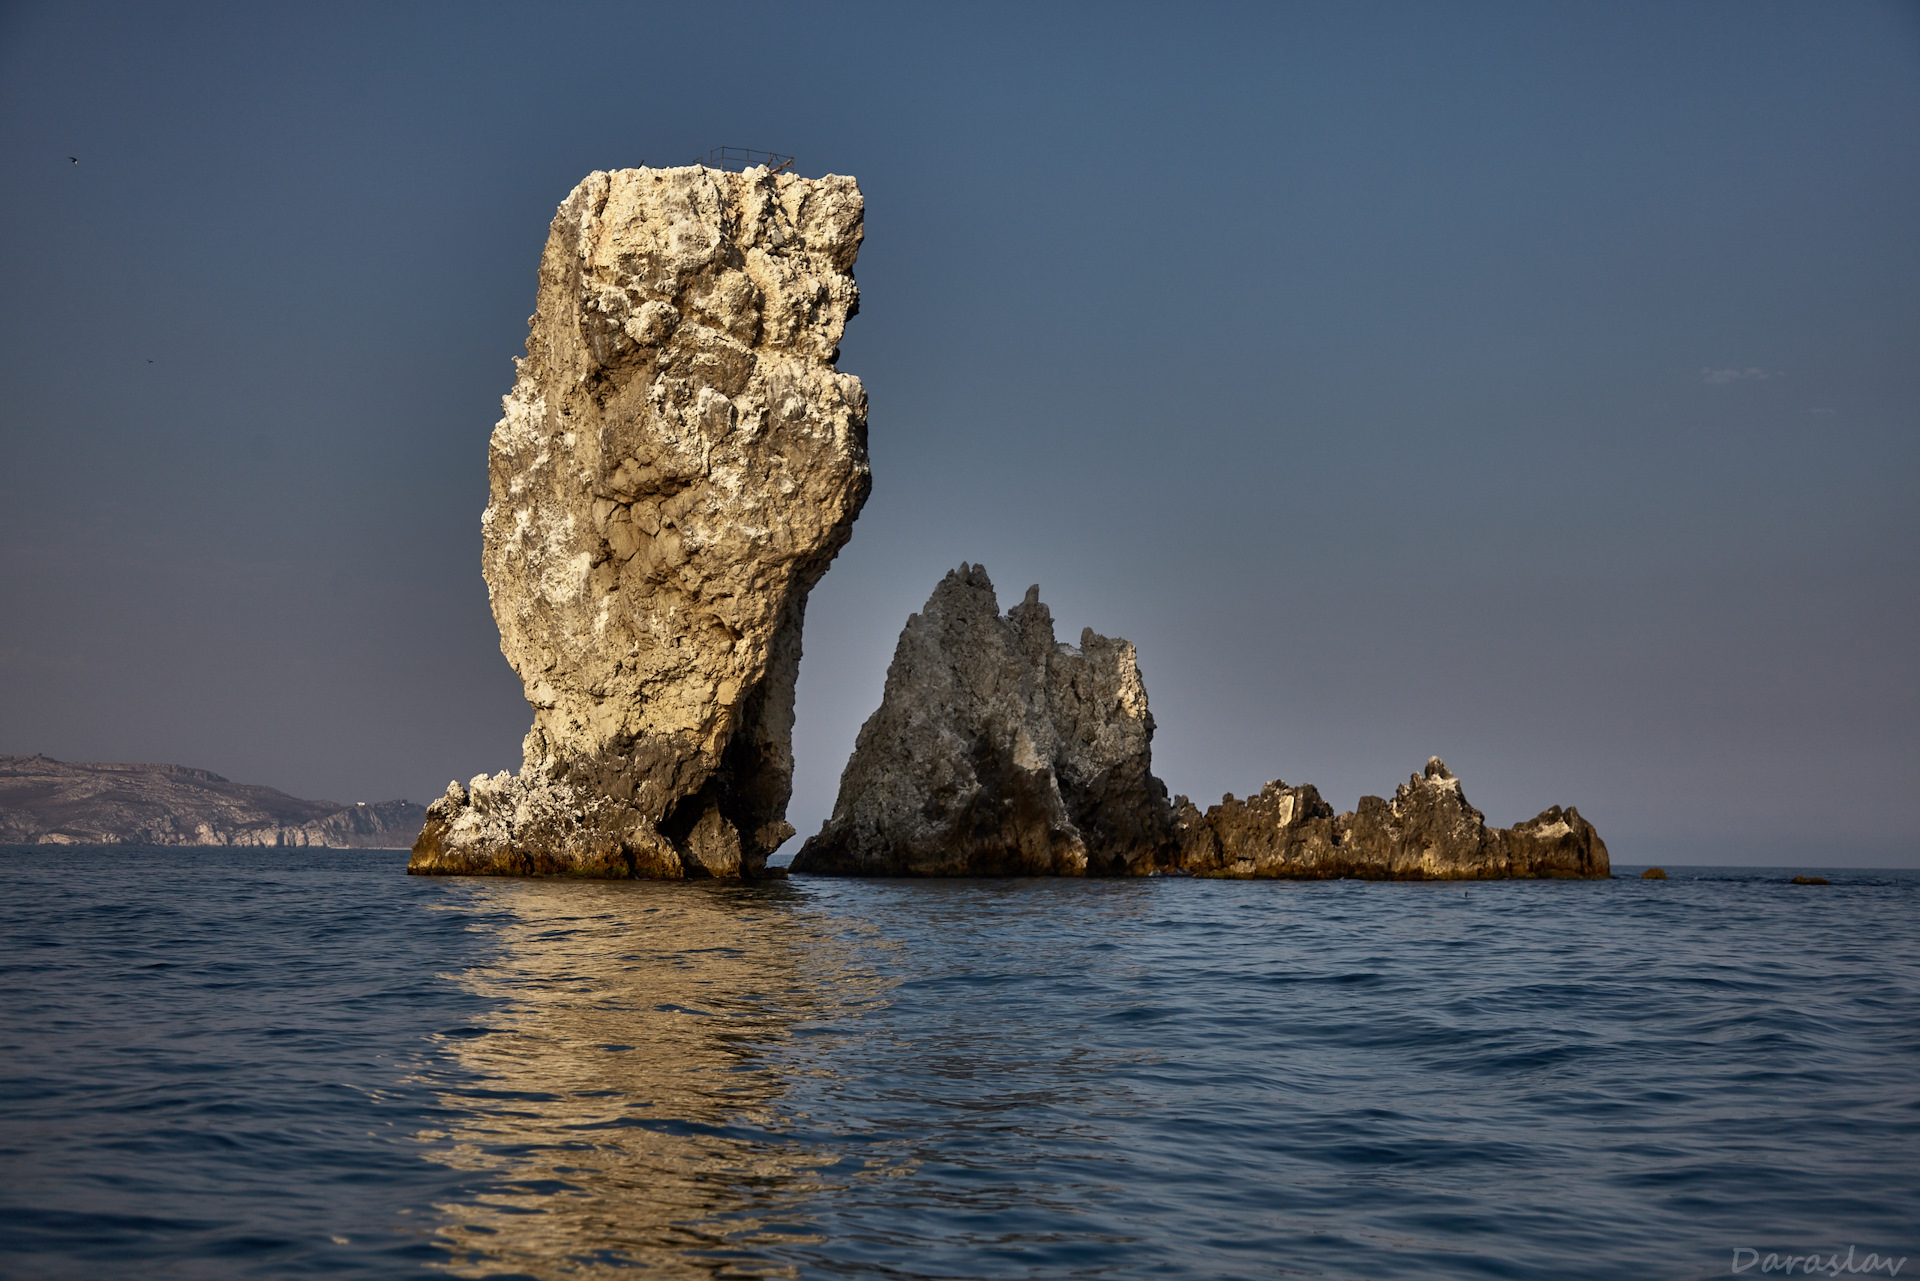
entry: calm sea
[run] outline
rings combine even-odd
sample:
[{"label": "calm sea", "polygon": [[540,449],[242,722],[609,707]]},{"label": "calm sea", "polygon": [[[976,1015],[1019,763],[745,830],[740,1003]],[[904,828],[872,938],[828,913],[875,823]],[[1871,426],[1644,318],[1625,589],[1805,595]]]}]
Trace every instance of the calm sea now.
[{"label": "calm sea", "polygon": [[1832,887],[1793,887],[1781,869],[1679,869],[1667,883],[1312,884],[1162,881],[784,882],[757,887],[407,878],[399,853],[98,849],[0,851],[0,1273],[10,1277],[281,1277],[317,1274],[573,1277],[1699,1277],[1761,1274],[1765,1255],[1920,1256],[1920,873],[1829,873]]}]

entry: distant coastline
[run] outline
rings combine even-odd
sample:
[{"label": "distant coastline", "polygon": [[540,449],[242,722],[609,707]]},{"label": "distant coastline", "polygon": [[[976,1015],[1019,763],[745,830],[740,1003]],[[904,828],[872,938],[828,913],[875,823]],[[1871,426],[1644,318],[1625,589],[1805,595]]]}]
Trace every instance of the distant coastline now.
[{"label": "distant coastline", "polygon": [[0,756],[0,843],[19,845],[142,845],[228,847],[410,848],[424,821],[425,807],[408,800],[350,803],[300,799],[270,787],[237,783],[206,770],[165,764],[73,763],[37,756]]}]

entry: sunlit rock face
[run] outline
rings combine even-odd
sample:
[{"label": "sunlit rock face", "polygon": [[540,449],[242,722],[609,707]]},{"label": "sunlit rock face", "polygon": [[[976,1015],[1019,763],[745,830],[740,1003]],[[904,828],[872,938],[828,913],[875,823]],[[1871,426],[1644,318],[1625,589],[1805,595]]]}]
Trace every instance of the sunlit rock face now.
[{"label": "sunlit rock face", "polygon": [[923,610],[908,619],[889,669],[882,704],[863,727],[843,776],[833,815],[793,861],[795,872],[847,875],[1095,875],[1150,871],[1171,854],[1173,833],[1165,788],[1150,770],[1151,717],[1133,645],[1083,630],[1078,647],[1056,643],[1051,616],[1035,588],[1003,617],[984,567],[963,565],[936,588]]},{"label": "sunlit rock face", "polygon": [[482,564],[503,647],[535,711],[520,772],[453,785],[430,809],[409,870],[430,873],[565,873],[593,876],[753,876],[787,836],[794,692],[806,598],[846,540],[870,487],[863,387],[834,368],[839,340],[859,298],[851,271],[862,237],[863,198],[853,179],[694,168],[594,172],[564,200],[550,227],[525,357],[491,441]]},{"label": "sunlit rock face", "polygon": [[1575,808],[1555,806],[1509,829],[1492,829],[1489,834],[1490,845],[1495,849],[1494,865],[1505,864],[1505,875],[1519,877],[1559,877],[1606,878],[1611,876],[1608,851],[1591,823],[1584,819]]},{"label": "sunlit rock face", "polygon": [[1335,812],[1312,785],[1292,787],[1278,779],[1265,785],[1259,794],[1240,801],[1229,795],[1202,816],[1185,796],[1175,798],[1175,822],[1178,846],[1177,868],[1195,875],[1239,877],[1310,877],[1351,875],[1348,854],[1340,849],[1334,825]]},{"label": "sunlit rock face", "polygon": [[1607,877],[1611,873],[1607,850],[1594,828],[1575,809],[1555,807],[1510,829],[1488,829],[1483,814],[1467,802],[1459,781],[1437,756],[1389,798],[1363,796],[1355,811],[1336,815],[1312,786],[1290,787],[1276,780],[1245,801],[1229,795],[1203,815],[1183,796],[1174,801],[1179,870],[1197,875],[1248,878],[1493,879],[1512,877]]}]

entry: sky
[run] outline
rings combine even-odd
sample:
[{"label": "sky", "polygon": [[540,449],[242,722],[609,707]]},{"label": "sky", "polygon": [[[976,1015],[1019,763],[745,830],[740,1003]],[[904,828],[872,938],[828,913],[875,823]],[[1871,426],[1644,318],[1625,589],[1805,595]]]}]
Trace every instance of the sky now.
[{"label": "sky", "polygon": [[1274,778],[1315,783],[1337,808],[1391,789],[1439,753],[1496,825],[1571,803],[1596,824],[1617,862],[1920,865],[1911,804],[1920,740],[1920,5],[1885,3],[947,5],[147,5],[0,5],[0,752],[193,765],[312,798],[430,800],[453,778],[516,767],[530,713],[499,648],[478,563],[488,437],[523,343],[549,218],[592,170],[685,163],[721,144],[792,153],[798,173],[856,175],[867,199],[861,299],[838,365],[867,386],[874,494],[808,609],[790,820],[817,831],[906,617],[960,561],[985,564],[1006,607],[1037,581],[1065,640],[1085,626],[1135,642],[1157,724],[1155,772],[1203,805]]}]

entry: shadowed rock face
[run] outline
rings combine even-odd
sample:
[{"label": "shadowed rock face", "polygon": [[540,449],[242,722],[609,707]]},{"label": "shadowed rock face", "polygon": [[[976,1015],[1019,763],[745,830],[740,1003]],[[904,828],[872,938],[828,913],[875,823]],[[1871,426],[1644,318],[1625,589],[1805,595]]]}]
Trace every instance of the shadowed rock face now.
[{"label": "shadowed rock face", "polygon": [[593,173],[566,198],[551,224],[525,358],[491,439],[483,566],[503,648],[535,710],[520,772],[454,784],[430,809],[410,866],[411,872],[751,877],[792,830],[783,817],[791,791],[793,702],[806,598],[846,540],[869,489],[863,388],[833,367],[845,323],[858,309],[851,269],[862,237],[862,196],[853,180],[690,168]]},{"label": "shadowed rock face", "polygon": [[833,815],[794,860],[793,871],[845,875],[1085,875],[1150,871],[1172,853],[1172,829],[1165,788],[1150,772],[1151,717],[1132,645],[1083,630],[1078,648],[1056,643],[1050,613],[1034,588],[1004,618],[984,568],[964,565],[941,581],[921,613],[909,617],[889,669],[882,705],[864,725],[842,779]]},{"label": "shadowed rock face", "polygon": [[1467,802],[1458,780],[1437,756],[1397,789],[1393,799],[1363,796],[1355,811],[1336,815],[1312,786],[1294,787],[1275,781],[1244,802],[1229,795],[1203,815],[1184,797],[1176,798],[1175,821],[1179,842],[1178,869],[1195,875],[1244,878],[1491,879],[1514,877],[1606,877],[1611,874],[1606,848],[1593,828],[1575,809],[1555,807],[1510,829],[1488,829],[1481,813]]}]

